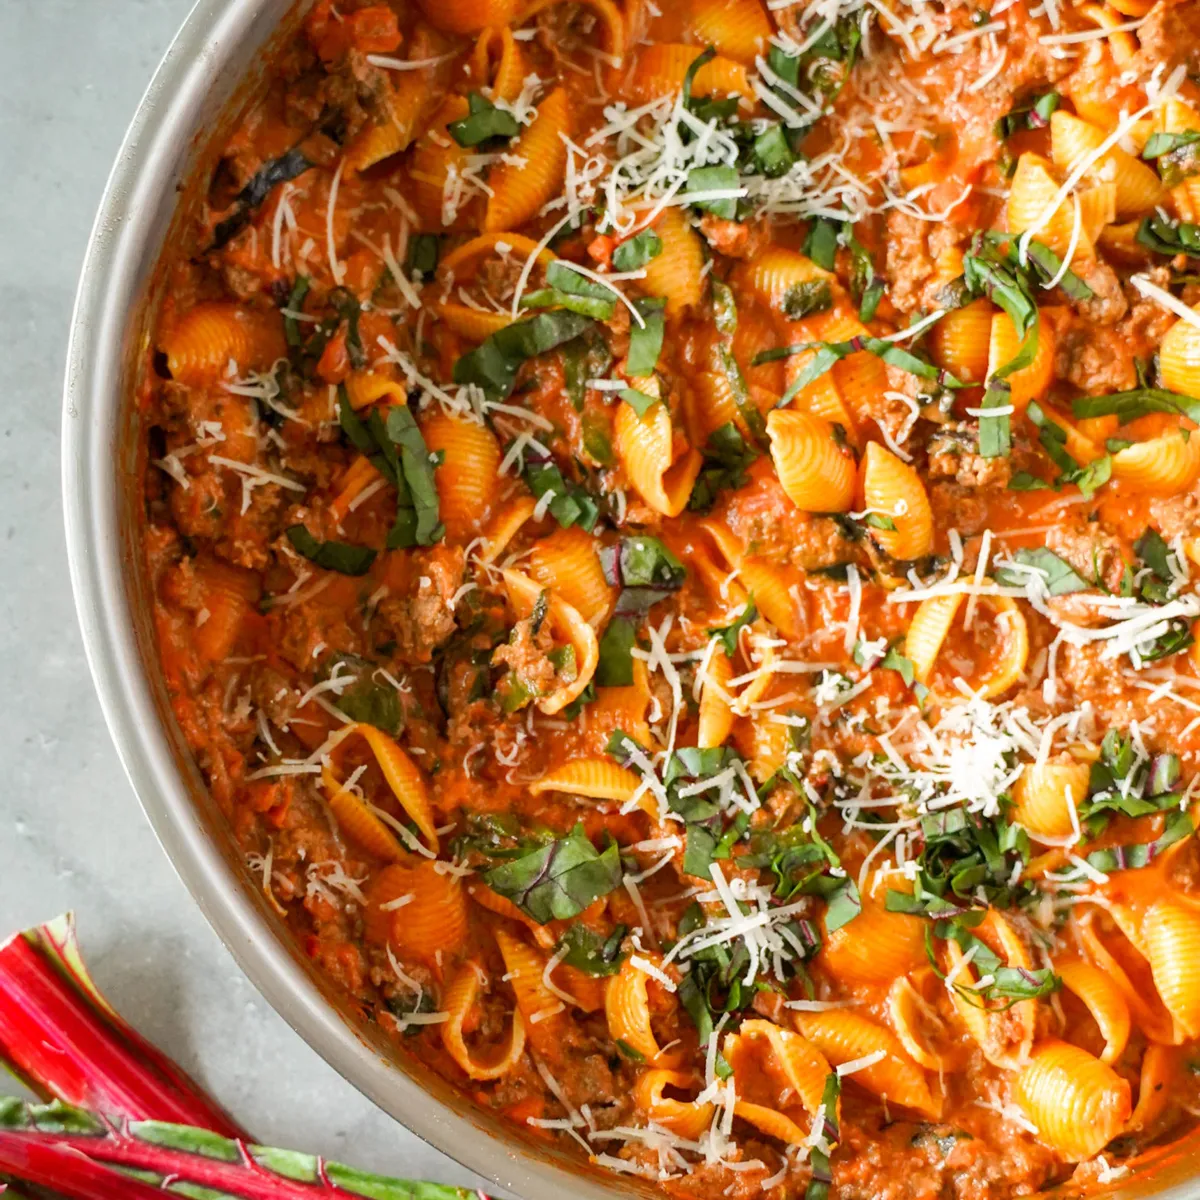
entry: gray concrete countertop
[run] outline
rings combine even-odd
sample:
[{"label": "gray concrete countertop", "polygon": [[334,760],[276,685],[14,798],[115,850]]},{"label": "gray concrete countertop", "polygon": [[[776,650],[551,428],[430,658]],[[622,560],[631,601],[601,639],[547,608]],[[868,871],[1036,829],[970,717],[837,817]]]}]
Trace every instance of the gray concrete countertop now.
[{"label": "gray concrete countertop", "polygon": [[104,183],[124,131],[157,62],[192,4],[184,0],[0,0],[0,341],[6,361],[0,402],[0,769],[0,935],[75,908],[85,951],[101,985],[124,1015],[205,1085],[263,1142],[300,1149],[397,1175],[478,1186],[481,1182],[392,1121],[331,1071],[258,996],[203,919],[157,845],[123,774],[101,718],[77,632],[65,557],[59,489],[59,438],[62,372],[71,306],[85,244]]}]

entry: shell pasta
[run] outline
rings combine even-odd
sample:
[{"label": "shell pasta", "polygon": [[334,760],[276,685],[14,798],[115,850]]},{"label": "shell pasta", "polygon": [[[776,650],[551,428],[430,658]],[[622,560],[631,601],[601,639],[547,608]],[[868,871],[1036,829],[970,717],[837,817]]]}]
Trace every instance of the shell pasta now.
[{"label": "shell pasta", "polygon": [[1200,1106],[1200,675],[1200,0],[1057,4],[743,0],[315,0],[245,111],[227,124],[165,261],[135,372],[143,581],[152,596],[164,695],[260,894],[374,1045],[561,1152],[680,1200],[995,1200],[1141,1181],[1195,1137]]}]

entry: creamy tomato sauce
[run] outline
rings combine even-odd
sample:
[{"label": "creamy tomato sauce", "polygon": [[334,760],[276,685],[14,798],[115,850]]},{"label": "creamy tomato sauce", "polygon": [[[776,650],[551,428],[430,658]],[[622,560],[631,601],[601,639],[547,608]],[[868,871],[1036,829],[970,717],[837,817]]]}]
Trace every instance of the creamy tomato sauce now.
[{"label": "creamy tomato sauce", "polygon": [[166,258],[169,280],[138,397],[146,443],[144,553],[172,710],[262,892],[318,967],[409,1054],[526,1131],[683,1197],[998,1198],[1068,1184],[1089,1191],[1132,1176],[1192,1129],[1200,1016],[1200,910],[1193,817],[1199,699],[1199,479],[1200,11],[1195,4],[812,0],[317,2],[224,147],[197,216]]}]

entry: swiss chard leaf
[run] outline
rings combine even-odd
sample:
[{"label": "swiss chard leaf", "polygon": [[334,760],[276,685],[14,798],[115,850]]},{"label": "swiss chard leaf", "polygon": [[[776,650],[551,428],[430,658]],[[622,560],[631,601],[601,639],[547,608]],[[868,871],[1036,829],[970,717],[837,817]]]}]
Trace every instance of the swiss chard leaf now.
[{"label": "swiss chard leaf", "polygon": [[614,840],[599,854],[586,835],[582,824],[577,824],[567,837],[555,840],[531,853],[493,868],[482,877],[489,888],[508,899],[540,925],[552,920],[574,918],[598,898],[611,892],[620,884],[622,873],[619,850]]},{"label": "swiss chard leaf", "polygon": [[568,927],[556,945],[556,953],[562,953],[561,963],[592,976],[603,977],[618,973],[626,957],[620,948],[626,932],[625,925],[619,925],[606,938],[581,923],[577,922]]},{"label": "swiss chard leaf", "polygon": [[548,352],[580,336],[591,324],[590,318],[565,310],[555,310],[513,323],[491,335],[480,345],[457,360],[453,370],[454,382],[461,384],[475,384],[491,397],[501,399],[511,395],[519,368],[526,360]]},{"label": "swiss chard leaf", "polygon": [[600,559],[608,584],[622,589],[616,612],[644,612],[652,604],[679,590],[686,580],[687,572],[683,564],[659,539],[646,535],[627,536],[601,550]]},{"label": "swiss chard leaf", "polygon": [[354,675],[354,682],[337,694],[336,705],[350,720],[375,726],[395,738],[404,726],[404,715],[398,691],[389,683],[375,681],[373,665],[353,655],[339,655],[332,660],[324,678],[330,678],[341,664],[340,675]]},{"label": "swiss chard leaf", "polygon": [[409,272],[418,273],[423,277],[431,277],[436,270],[440,257],[441,239],[438,235],[430,233],[414,233],[409,237],[404,266]]},{"label": "swiss chard leaf", "polygon": [[710,434],[703,450],[704,464],[693,487],[688,506],[692,511],[705,511],[713,505],[722,490],[735,490],[745,485],[749,468],[759,456],[755,447],[748,446],[739,429],[733,422],[728,422]]},{"label": "swiss chard leaf", "polygon": [[368,572],[377,555],[376,549],[335,541],[318,541],[303,524],[295,524],[285,530],[288,540],[297,552],[320,568],[351,576],[362,576]]}]

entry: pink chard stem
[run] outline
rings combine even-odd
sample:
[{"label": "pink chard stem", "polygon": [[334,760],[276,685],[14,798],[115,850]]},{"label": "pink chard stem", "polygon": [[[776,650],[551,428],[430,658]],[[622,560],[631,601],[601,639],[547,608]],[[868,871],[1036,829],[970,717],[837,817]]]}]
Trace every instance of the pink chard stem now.
[{"label": "pink chard stem", "polygon": [[127,1122],[119,1126],[61,1102],[38,1106],[7,1098],[0,1101],[0,1174],[51,1187],[58,1195],[76,1200],[162,1200],[164,1183],[179,1192],[185,1184],[195,1189],[207,1189],[231,1200],[329,1200],[336,1196],[372,1200],[488,1200],[482,1194],[466,1189],[379,1176],[296,1152],[252,1145],[199,1129],[153,1121]]},{"label": "pink chard stem", "polygon": [[0,947],[0,1061],[39,1094],[92,1110],[116,1122],[125,1119],[155,1119],[203,1127],[234,1138],[246,1135],[225,1112],[165,1056],[128,1026],[102,996],[83,963],[71,915],[13,936]]}]

